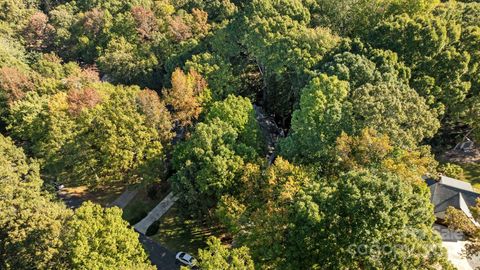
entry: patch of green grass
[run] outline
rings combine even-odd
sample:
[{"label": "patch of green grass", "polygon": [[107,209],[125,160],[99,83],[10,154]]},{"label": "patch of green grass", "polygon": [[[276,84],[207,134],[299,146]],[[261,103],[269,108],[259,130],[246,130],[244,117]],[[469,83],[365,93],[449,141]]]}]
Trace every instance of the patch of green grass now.
[{"label": "patch of green grass", "polygon": [[158,232],[152,237],[155,241],[157,241],[170,250],[174,252],[184,251],[193,255],[197,253],[198,249],[206,247],[206,241],[209,236],[214,235],[218,237],[222,234],[222,230],[215,226],[209,226],[206,222],[188,217],[181,213],[179,207],[178,202],[160,219]]},{"label": "patch of green grass", "polygon": [[463,168],[464,172],[465,180],[471,183],[474,188],[476,191],[480,191],[480,163],[456,163]]}]

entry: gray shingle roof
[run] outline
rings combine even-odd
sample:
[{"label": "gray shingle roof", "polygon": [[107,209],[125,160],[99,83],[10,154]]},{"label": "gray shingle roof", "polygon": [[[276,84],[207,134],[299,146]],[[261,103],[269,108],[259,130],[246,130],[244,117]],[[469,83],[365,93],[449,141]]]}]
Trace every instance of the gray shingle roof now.
[{"label": "gray shingle roof", "polygon": [[472,185],[470,183],[445,176],[442,175],[439,182],[448,186],[454,187],[460,189],[474,192]]},{"label": "gray shingle roof", "polygon": [[[470,212],[469,207],[476,205],[476,199],[480,197],[480,195],[472,190],[469,190],[468,185],[462,184],[458,185],[459,180],[453,179],[458,182],[446,181],[442,181],[434,183],[430,185],[431,197],[431,201],[434,206],[434,212],[437,218],[444,219],[446,210],[450,206],[463,211],[467,216],[471,218],[472,216]],[[461,188],[465,187],[466,189]]]}]

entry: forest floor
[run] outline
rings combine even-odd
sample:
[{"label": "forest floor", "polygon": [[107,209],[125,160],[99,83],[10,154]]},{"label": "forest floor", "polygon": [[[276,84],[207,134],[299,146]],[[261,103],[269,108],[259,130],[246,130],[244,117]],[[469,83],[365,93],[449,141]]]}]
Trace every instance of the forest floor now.
[{"label": "forest floor", "polygon": [[124,190],[124,186],[116,186],[102,187],[95,190],[91,190],[86,186],[80,186],[76,187],[66,187],[58,192],[58,196],[71,208],[77,208],[85,201],[91,201],[101,205],[106,206],[115,200]]}]

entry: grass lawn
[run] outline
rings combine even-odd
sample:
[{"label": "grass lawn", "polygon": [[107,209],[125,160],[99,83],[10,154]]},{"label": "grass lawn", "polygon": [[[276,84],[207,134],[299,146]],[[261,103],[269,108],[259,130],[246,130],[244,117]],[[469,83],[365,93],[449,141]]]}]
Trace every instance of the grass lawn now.
[{"label": "grass lawn", "polygon": [[126,207],[123,210],[123,219],[127,220],[131,225],[135,224],[145,217],[156,205],[162,201],[164,197],[169,193],[167,192],[163,192],[157,195],[155,199],[151,199],[148,195],[146,188],[141,188],[139,191]]},{"label": "grass lawn", "polygon": [[465,180],[471,183],[475,190],[478,192],[480,191],[480,163],[456,163],[463,168],[464,172]]},{"label": "grass lawn", "polygon": [[222,235],[222,230],[219,228],[212,227],[201,221],[186,217],[179,212],[179,205],[177,202],[159,221],[159,228],[157,233],[152,238],[173,252],[183,251],[191,254],[196,255],[199,248],[204,248],[207,238],[212,235],[219,237]]}]

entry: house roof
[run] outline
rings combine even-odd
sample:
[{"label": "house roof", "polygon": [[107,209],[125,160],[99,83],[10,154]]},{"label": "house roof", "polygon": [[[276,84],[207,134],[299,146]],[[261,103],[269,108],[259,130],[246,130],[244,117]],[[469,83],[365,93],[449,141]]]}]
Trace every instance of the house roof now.
[{"label": "house roof", "polygon": [[460,189],[469,191],[473,192],[474,191],[472,186],[470,183],[445,176],[442,175],[439,182],[445,185],[453,187]]},{"label": "house roof", "polygon": [[[474,192],[470,184],[462,181],[451,178],[442,178],[440,181],[432,184],[430,184],[431,197],[431,201],[434,206],[434,212],[437,218],[444,219],[446,210],[450,206],[463,211],[469,218],[474,219],[469,209],[469,207],[476,205],[476,201],[480,196],[480,194]],[[429,182],[427,180],[427,185]]]}]

